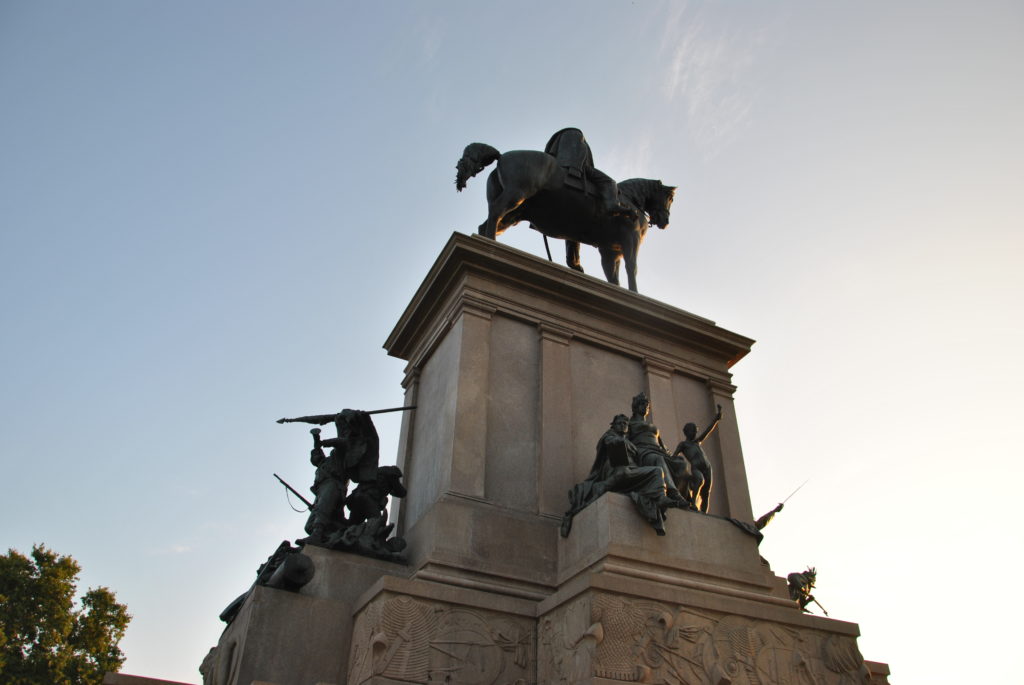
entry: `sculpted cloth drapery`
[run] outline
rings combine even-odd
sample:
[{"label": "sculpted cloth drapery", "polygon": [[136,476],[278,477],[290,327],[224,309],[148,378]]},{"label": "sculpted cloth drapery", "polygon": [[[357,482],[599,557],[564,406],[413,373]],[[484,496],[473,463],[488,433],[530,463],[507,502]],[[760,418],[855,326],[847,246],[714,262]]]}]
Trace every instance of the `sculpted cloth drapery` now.
[{"label": "sculpted cloth drapery", "polygon": [[606,492],[616,492],[628,494],[639,512],[655,529],[659,535],[664,535],[664,507],[666,502],[664,474],[659,467],[637,465],[636,459],[637,449],[627,438],[628,418],[624,415],[617,415],[613,421],[610,429],[606,431],[597,444],[595,460],[587,479],[575,485],[569,493],[570,509],[563,518],[562,536],[566,537],[571,529],[572,517]]},{"label": "sculpted cloth drapery", "polygon": [[550,139],[543,151],[555,157],[559,165],[567,170],[566,184],[572,187],[576,187],[586,193],[588,181],[593,184],[602,200],[603,207],[607,211],[616,210],[619,205],[617,184],[609,175],[595,168],[591,149],[580,129],[569,127],[556,132]]},{"label": "sculpted cloth drapery", "polygon": [[629,421],[629,431],[631,440],[638,450],[637,462],[645,466],[656,466],[664,472],[668,497],[676,501],[676,506],[683,508],[690,507],[684,492],[680,490],[679,485],[686,489],[690,479],[689,463],[680,459],[671,459],[656,426],[648,421],[650,402],[645,393],[640,393],[632,399],[632,416]]}]

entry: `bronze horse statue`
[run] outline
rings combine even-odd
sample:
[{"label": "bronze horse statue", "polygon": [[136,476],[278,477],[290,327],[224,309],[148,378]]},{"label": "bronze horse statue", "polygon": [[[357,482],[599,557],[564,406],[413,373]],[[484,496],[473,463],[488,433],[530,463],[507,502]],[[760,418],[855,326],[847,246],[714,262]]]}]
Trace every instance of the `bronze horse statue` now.
[{"label": "bronze horse statue", "polygon": [[523,220],[531,221],[531,226],[545,235],[566,240],[566,262],[570,268],[582,272],[579,257],[580,242],[597,247],[600,252],[603,270],[609,283],[619,285],[619,264],[624,259],[629,289],[636,292],[637,252],[651,223],[661,228],[667,228],[675,188],[650,179],[631,179],[618,183],[619,199],[625,206],[622,211],[607,211],[601,205],[600,198],[566,186],[566,172],[552,155],[538,151],[520,150],[503,153],[484,143],[470,143],[457,164],[456,187],[461,192],[468,180],[493,162],[498,163],[487,179],[488,218],[478,229],[479,234],[494,239],[510,227]]}]

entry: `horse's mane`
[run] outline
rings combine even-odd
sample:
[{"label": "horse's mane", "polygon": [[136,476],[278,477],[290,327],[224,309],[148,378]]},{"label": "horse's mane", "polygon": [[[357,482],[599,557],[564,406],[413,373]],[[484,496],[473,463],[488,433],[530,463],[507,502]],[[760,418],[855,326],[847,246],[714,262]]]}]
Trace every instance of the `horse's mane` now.
[{"label": "horse's mane", "polygon": [[619,182],[618,187],[620,194],[624,196],[639,209],[643,209],[646,203],[646,200],[659,191],[667,190],[670,198],[674,193],[675,187],[664,186],[660,180],[637,178],[633,178]]}]

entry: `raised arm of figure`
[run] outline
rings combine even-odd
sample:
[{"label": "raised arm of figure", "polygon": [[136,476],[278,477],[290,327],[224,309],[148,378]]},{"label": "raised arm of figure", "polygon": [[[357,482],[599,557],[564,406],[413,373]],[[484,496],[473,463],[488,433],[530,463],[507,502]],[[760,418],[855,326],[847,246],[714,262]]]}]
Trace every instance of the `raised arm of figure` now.
[{"label": "raised arm of figure", "polygon": [[722,416],[722,409],[721,405],[717,405],[717,414],[712,424],[697,438],[697,442],[701,443],[717,428]]},{"label": "raised arm of figure", "polygon": [[320,437],[321,431],[319,428],[315,428],[310,431],[313,437],[314,446],[310,454],[310,459],[312,464],[317,467],[326,460],[326,456],[323,450],[323,444]]}]

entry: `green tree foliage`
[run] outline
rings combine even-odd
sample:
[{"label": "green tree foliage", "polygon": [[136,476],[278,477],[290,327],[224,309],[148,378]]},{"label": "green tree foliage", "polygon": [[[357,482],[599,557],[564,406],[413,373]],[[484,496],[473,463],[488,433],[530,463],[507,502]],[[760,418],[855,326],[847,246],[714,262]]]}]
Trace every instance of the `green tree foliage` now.
[{"label": "green tree foliage", "polygon": [[118,645],[131,618],[126,606],[118,603],[113,592],[104,587],[89,589],[81,599],[81,607],[76,609],[74,599],[80,566],[72,557],[58,555],[42,545],[36,545],[29,558],[12,549],[0,559],[0,681],[6,685],[99,685],[106,671],[117,671],[125,659]]}]

